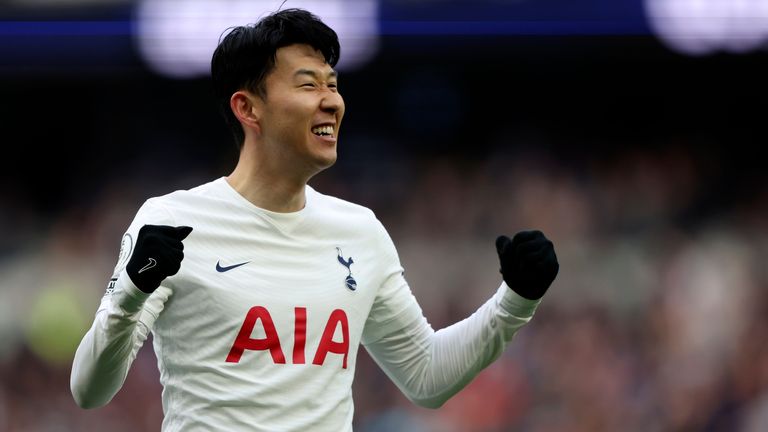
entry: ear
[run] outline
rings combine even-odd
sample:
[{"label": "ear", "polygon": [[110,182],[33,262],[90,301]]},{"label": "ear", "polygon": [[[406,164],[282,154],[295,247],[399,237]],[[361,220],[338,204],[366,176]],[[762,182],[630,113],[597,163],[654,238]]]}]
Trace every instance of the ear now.
[{"label": "ear", "polygon": [[260,116],[263,103],[261,98],[250,92],[245,90],[241,90],[234,93],[230,99],[230,107],[236,118],[240,121],[244,128],[252,129],[260,133]]}]

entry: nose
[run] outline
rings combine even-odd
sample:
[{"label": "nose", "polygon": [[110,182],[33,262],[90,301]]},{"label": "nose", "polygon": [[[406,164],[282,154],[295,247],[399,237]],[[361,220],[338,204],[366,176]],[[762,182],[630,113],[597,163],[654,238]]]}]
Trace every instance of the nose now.
[{"label": "nose", "polygon": [[343,114],[344,110],[344,101],[341,95],[337,92],[329,92],[322,98],[320,106],[321,110],[334,114],[339,113]]}]

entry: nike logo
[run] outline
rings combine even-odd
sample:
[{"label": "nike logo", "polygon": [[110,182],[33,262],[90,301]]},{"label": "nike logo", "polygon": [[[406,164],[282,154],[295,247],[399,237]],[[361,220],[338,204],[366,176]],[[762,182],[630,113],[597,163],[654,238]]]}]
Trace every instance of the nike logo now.
[{"label": "nike logo", "polygon": [[250,261],[245,262],[228,266],[221,266],[219,260],[216,265],[216,269],[217,271],[222,273],[231,270],[249,263]]},{"label": "nike logo", "polygon": [[152,258],[147,258],[149,259],[149,263],[143,267],[138,271],[138,274],[140,274],[145,271],[150,269],[156,266],[157,264],[156,260]]}]

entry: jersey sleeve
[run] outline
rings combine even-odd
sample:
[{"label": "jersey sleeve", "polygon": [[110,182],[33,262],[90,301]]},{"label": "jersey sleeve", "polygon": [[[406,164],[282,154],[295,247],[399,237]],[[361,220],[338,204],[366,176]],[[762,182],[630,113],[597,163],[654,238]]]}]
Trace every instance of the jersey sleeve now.
[{"label": "jersey sleeve", "polygon": [[438,408],[464,387],[483,369],[500,356],[517,331],[531,319],[540,300],[528,300],[516,294],[502,282],[496,293],[471,316],[439,331],[434,331],[424,316],[406,281],[394,245],[385,230],[381,227],[380,242],[381,252],[385,262],[385,276],[364,329],[363,343],[374,360],[406,396],[421,407]]},{"label": "jersey sleeve", "polygon": [[163,284],[151,294],[144,293],[133,284],[125,269],[133,250],[139,229],[145,224],[172,225],[173,221],[169,213],[150,199],[140,209],[122,239],[118,261],[106,291],[96,312],[93,324],[83,338],[75,354],[70,380],[70,385],[73,396],[78,405],[84,408],[90,408],[102,406],[109,402],[122,386],[132,363],[171,294],[171,290]]}]

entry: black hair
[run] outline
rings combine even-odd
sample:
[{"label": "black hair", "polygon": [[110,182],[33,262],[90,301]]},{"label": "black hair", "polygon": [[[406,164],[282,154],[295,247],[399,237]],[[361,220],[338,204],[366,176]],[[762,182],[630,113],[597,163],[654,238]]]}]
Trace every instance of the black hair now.
[{"label": "black hair", "polygon": [[316,16],[305,10],[293,8],[279,11],[265,17],[255,24],[235,27],[221,40],[212,57],[211,71],[214,94],[219,108],[233,134],[238,148],[242,147],[245,136],[241,125],[230,108],[230,99],[233,93],[243,89],[251,91],[266,99],[265,77],[275,68],[276,51],[280,48],[294,44],[306,44],[321,52],[329,65],[334,68],[340,56],[340,47],[337,34]]}]

